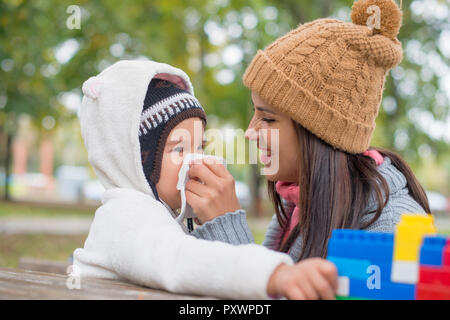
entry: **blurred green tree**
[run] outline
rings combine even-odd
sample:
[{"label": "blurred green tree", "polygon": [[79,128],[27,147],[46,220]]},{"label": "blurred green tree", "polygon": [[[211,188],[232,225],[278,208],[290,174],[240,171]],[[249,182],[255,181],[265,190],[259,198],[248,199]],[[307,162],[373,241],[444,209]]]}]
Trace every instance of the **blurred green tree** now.
[{"label": "blurred green tree", "polygon": [[[5,169],[10,158],[10,143],[16,129],[17,117],[23,113],[31,115],[37,127],[42,128],[42,132],[50,132],[43,125],[43,118],[50,116],[57,120],[56,124],[72,120],[77,116],[63,107],[67,93],[80,98],[82,82],[119,59],[151,59],[172,64],[185,70],[191,77],[198,96],[216,126],[231,124],[235,127],[245,129],[251,117],[250,92],[240,83],[242,74],[256,52],[301,23],[328,16],[350,21],[351,0],[326,1],[286,0],[252,0],[248,1],[228,0],[207,1],[201,0],[183,0],[157,1],[139,0],[127,2],[117,0],[88,2],[79,0],[76,4],[81,11],[80,29],[67,28],[68,7],[74,4],[70,1],[35,1],[3,0],[0,4],[0,125],[5,135]],[[405,58],[401,65],[392,71],[386,82],[383,104],[379,114],[373,144],[393,149],[401,153],[415,170],[431,159],[443,167],[450,162],[449,133],[445,123],[449,118],[449,103],[443,80],[448,72],[449,50],[444,51],[444,35],[449,33],[449,0],[405,0],[402,5],[404,9],[403,26],[399,36],[405,50]],[[249,183],[255,201],[251,211],[256,215],[262,210],[258,191],[262,183],[257,164],[245,169],[241,166],[231,166],[232,172]],[[437,185],[450,194],[450,180]],[[431,1],[434,7],[434,12],[428,8]],[[450,173],[447,165],[447,181]]]}]

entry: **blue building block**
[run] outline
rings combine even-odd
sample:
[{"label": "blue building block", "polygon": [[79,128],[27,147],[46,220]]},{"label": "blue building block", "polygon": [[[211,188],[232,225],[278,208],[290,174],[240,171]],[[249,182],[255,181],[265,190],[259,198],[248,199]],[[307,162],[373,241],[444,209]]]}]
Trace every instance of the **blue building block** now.
[{"label": "blue building block", "polygon": [[346,276],[350,278],[361,279],[361,280],[368,279],[368,277],[372,275],[373,271],[368,266],[375,266],[379,267],[380,277],[382,281],[391,281],[392,262],[373,260],[371,261],[367,259],[355,259],[336,257],[328,256],[327,259],[335,264],[338,270],[338,276]]},{"label": "blue building block", "polygon": [[394,233],[381,233],[369,232],[361,230],[337,229],[332,231],[332,236],[329,241],[328,246],[328,256],[344,258],[359,259],[381,262],[392,263],[394,243]]},{"label": "blue building block", "polygon": [[382,281],[390,281],[391,279],[392,265],[392,261],[385,261],[381,260],[381,261],[376,260],[372,260],[370,264],[375,265],[379,267],[380,268],[381,278]]},{"label": "blue building block", "polygon": [[344,258],[331,256],[328,256],[327,259],[335,264],[338,270],[338,276],[346,276],[350,278],[365,280],[371,275],[366,272],[371,263],[369,260],[364,260]]},{"label": "blue building block", "polygon": [[388,281],[381,281],[381,285],[379,289],[375,288],[371,289],[370,290],[367,284],[367,281],[358,279],[350,279],[350,285],[349,296],[353,297],[373,299],[386,300],[415,300],[415,285],[395,283]]},{"label": "blue building block", "polygon": [[428,236],[424,237],[423,243],[420,252],[420,264],[423,265],[443,266],[443,251],[448,237],[436,235],[438,236]]}]

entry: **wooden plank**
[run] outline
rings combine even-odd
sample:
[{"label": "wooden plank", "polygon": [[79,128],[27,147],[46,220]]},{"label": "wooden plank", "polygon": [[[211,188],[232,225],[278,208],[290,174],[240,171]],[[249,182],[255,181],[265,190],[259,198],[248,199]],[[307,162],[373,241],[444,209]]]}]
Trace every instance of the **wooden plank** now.
[{"label": "wooden plank", "polygon": [[19,269],[50,273],[66,275],[67,273],[67,269],[70,264],[69,262],[53,261],[49,260],[37,259],[29,257],[21,257],[19,260],[18,267]]},{"label": "wooden plank", "polygon": [[168,300],[191,299],[217,299],[212,297],[206,297],[184,294],[176,294],[160,290],[153,289],[135,285],[124,281],[112,281],[112,280],[81,278],[81,289],[68,289],[66,282],[69,276],[63,275],[16,269],[4,268],[0,268],[0,299],[48,299],[63,300],[68,299],[72,300],[85,299],[120,299],[127,300],[131,299],[146,300]]},{"label": "wooden plank", "polygon": [[27,207],[33,207],[42,209],[69,210],[74,210],[85,211],[94,213],[99,206],[101,205],[101,201],[93,200],[82,202],[60,201],[55,201],[51,202],[46,199],[43,201],[33,201],[18,199],[13,199],[9,201],[0,200],[0,205],[11,205]]}]

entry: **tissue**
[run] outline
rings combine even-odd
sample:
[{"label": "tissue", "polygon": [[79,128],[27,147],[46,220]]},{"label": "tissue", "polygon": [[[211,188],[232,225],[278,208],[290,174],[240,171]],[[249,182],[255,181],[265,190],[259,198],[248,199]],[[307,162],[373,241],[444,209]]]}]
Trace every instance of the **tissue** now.
[{"label": "tissue", "polygon": [[184,157],[183,162],[178,175],[177,190],[179,190],[181,195],[182,205],[181,210],[179,215],[176,219],[177,223],[178,222],[182,224],[185,218],[195,218],[196,216],[192,208],[186,201],[186,193],[185,188],[186,184],[189,179],[188,173],[189,169],[189,165],[192,160],[202,159],[210,157],[216,159],[216,162],[221,162],[226,168],[226,161],[222,158],[217,156],[200,154],[198,152],[193,154],[188,154]]}]

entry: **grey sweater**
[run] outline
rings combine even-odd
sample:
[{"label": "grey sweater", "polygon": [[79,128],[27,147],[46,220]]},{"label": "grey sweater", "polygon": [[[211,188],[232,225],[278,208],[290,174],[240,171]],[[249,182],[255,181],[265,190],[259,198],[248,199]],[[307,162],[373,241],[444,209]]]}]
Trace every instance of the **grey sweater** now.
[{"label": "grey sweater", "polygon": [[[390,191],[389,200],[382,212],[381,216],[365,230],[376,232],[394,232],[395,225],[399,222],[401,214],[405,213],[418,214],[426,214],[423,208],[409,195],[405,176],[392,164],[390,158],[384,156],[384,162],[376,168],[387,181]],[[192,233],[196,238],[221,241],[236,245],[242,244],[253,243],[254,239],[247,223],[245,211],[241,209],[234,212],[227,213],[203,224],[195,229]],[[273,250],[277,250],[283,233],[275,214],[274,214],[266,232],[263,245]],[[301,254],[302,246],[302,238],[300,234],[291,248],[289,253],[293,260],[297,261]],[[374,210],[377,204],[373,194],[369,200],[368,209]],[[373,218],[374,213],[366,215],[362,219],[361,224],[365,224]]]}]

